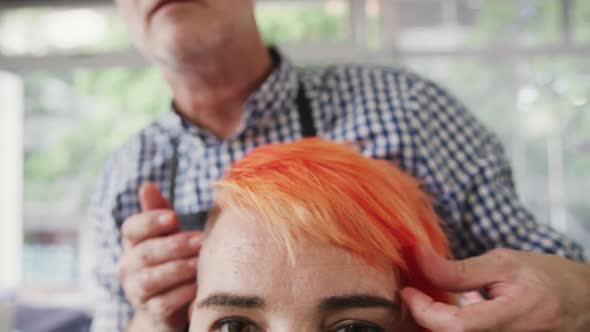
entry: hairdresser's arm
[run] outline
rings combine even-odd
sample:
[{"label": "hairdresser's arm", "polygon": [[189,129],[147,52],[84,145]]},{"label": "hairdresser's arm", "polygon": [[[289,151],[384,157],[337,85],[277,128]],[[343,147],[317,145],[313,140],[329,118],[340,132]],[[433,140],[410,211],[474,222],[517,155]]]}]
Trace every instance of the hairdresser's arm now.
[{"label": "hairdresser's arm", "polygon": [[155,331],[167,332],[184,331],[188,323],[188,307],[196,293],[196,275],[197,255],[200,248],[200,232],[180,232],[178,222],[167,201],[153,184],[144,184],[140,190],[140,200],[143,212],[130,217],[123,223],[122,230],[123,254],[120,259],[118,275],[127,298],[134,308],[134,315],[127,329],[130,332],[140,331],[144,332]]},{"label": "hairdresser's arm", "polygon": [[584,332],[590,330],[590,266],[552,255],[539,254],[503,249],[497,249],[478,257],[452,262],[439,257],[429,250],[421,248],[415,252],[418,265],[432,284],[450,292],[464,292],[484,288],[487,292],[491,300],[461,307],[435,302],[428,296],[415,289],[407,288],[402,290],[402,297],[418,324],[434,332],[468,331],[520,331]]},{"label": "hairdresser's arm", "polygon": [[466,291],[486,286],[494,300],[460,309],[431,302],[421,294],[412,290],[404,290],[404,298],[417,320],[434,331],[513,331],[522,326],[522,331],[537,330],[558,331],[586,331],[590,313],[590,267],[556,256],[509,250],[491,250],[498,247],[555,254],[575,260],[584,260],[582,247],[549,227],[536,222],[519,199],[514,186],[510,168],[499,139],[476,120],[460,102],[434,83],[416,78],[405,102],[414,123],[412,142],[417,148],[405,159],[422,163],[421,168],[426,171],[426,184],[435,196],[448,227],[456,257],[463,258],[488,253],[482,256],[452,264],[435,263],[434,259],[422,259],[424,272],[438,285],[445,289]]},{"label": "hairdresser's arm", "polygon": [[441,215],[449,229],[454,257],[463,258],[479,255],[498,247],[554,254],[576,260],[583,260],[583,250],[581,246],[545,224],[538,223],[519,198],[515,188],[510,166],[498,137],[479,122],[459,101],[438,85],[416,77],[405,103],[413,126],[412,144],[406,144],[400,160],[413,162],[404,166],[409,169],[419,169],[426,186],[437,202]]}]

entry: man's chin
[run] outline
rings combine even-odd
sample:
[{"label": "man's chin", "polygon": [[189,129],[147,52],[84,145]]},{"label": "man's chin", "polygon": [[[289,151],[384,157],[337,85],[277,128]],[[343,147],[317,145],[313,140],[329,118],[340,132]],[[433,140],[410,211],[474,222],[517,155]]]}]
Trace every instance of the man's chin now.
[{"label": "man's chin", "polygon": [[193,15],[184,17],[162,17],[153,21],[147,33],[149,34],[148,43],[144,48],[145,53],[158,65],[186,67],[186,65],[194,65],[198,58],[201,60],[211,54],[212,50],[224,49],[229,38],[235,29],[211,18],[197,18]]},{"label": "man's chin", "polygon": [[184,40],[181,42],[176,42],[168,41],[163,43],[159,43],[157,47],[151,53],[150,58],[159,66],[172,69],[185,67],[194,64],[196,59],[200,58],[207,53],[208,45],[197,36],[189,40]]},{"label": "man's chin", "polygon": [[181,59],[185,57],[187,53],[191,53],[197,51],[202,48],[201,44],[203,39],[199,32],[195,32],[195,29],[191,27],[187,27],[176,24],[172,26],[171,25],[159,24],[153,32],[146,50],[150,57],[159,61],[164,60],[167,62],[172,61],[176,58]]}]

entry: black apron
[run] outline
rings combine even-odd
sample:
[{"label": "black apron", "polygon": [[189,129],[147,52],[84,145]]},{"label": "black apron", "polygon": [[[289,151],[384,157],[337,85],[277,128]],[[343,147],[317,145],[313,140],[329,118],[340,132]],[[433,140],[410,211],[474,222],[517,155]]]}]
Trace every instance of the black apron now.
[{"label": "black apron", "polygon": [[[296,98],[296,105],[299,117],[300,125],[302,129],[302,135],[304,138],[317,136],[317,132],[313,121],[311,108],[309,100],[307,97],[302,83],[300,81]],[[200,212],[185,214],[177,214],[177,216],[183,231],[188,231],[203,230],[207,219],[208,211],[200,211]],[[175,188],[178,165],[178,144],[173,144],[173,152],[171,169],[169,175],[170,186],[169,193],[169,202],[174,209],[175,197]]]}]

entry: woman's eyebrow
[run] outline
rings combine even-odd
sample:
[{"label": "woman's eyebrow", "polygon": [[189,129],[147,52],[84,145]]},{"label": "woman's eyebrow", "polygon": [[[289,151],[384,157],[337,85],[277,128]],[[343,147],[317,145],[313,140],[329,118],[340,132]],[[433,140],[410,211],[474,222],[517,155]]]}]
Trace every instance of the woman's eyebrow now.
[{"label": "woman's eyebrow", "polygon": [[217,293],[211,295],[199,302],[196,306],[199,309],[213,306],[230,307],[248,309],[263,309],[265,305],[264,299],[256,296],[246,296],[238,295],[227,293]]},{"label": "woman's eyebrow", "polygon": [[323,311],[329,311],[360,308],[384,308],[399,311],[400,309],[399,304],[385,298],[364,294],[350,294],[352,295],[335,296],[326,298],[321,301],[319,307]]}]

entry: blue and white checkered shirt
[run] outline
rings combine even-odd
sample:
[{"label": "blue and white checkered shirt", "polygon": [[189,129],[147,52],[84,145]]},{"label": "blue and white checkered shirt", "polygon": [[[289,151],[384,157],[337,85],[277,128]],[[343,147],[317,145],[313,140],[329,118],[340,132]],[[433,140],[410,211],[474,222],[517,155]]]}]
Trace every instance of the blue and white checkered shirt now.
[{"label": "blue and white checkered shirt", "polygon": [[313,120],[319,136],[330,140],[352,142],[367,156],[390,160],[423,181],[425,189],[434,197],[437,210],[447,225],[448,236],[455,256],[459,258],[478,255],[496,247],[551,253],[582,260],[582,248],[547,226],[537,223],[518,198],[515,191],[510,168],[497,137],[480,124],[462,105],[439,86],[405,70],[362,66],[340,66],[318,69],[297,69],[284,57],[272,73],[246,103],[241,129],[232,139],[220,140],[205,130],[189,125],[174,112],[170,112],[142,131],[114,154],[107,164],[94,195],[90,210],[96,242],[95,274],[101,290],[93,325],[93,331],[123,331],[134,311],[126,300],[116,273],[116,265],[121,253],[120,227],[127,217],[140,211],[137,191],[144,181],[154,181],[164,193],[168,192],[174,140],[178,142],[178,169],[175,192],[176,199],[175,208],[178,213],[192,213],[208,209],[213,201],[213,184],[230,164],[257,146],[268,143],[293,141],[303,137],[295,102],[298,85],[302,82],[312,110]]}]

